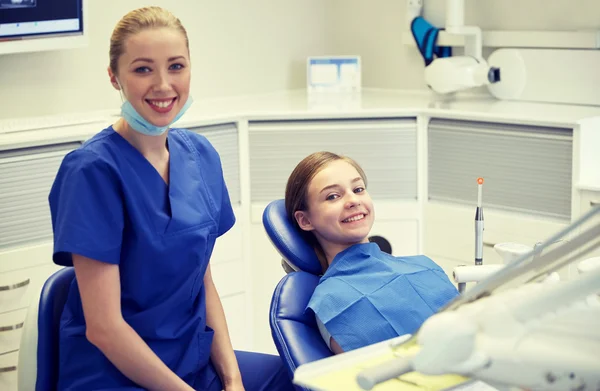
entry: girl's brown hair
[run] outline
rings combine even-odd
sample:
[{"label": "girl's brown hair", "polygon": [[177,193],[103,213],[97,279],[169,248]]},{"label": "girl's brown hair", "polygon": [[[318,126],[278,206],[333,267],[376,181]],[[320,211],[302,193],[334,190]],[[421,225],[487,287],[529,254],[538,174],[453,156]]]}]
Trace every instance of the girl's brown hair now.
[{"label": "girl's brown hair", "polygon": [[285,206],[288,217],[303,236],[314,248],[324,273],[328,266],[328,264],[323,250],[312,232],[302,230],[299,226],[294,215],[295,211],[307,211],[308,207],[307,199],[309,184],[316,175],[330,163],[339,160],[345,161],[353,166],[367,185],[367,178],[362,168],[352,159],[348,157],[325,151],[321,151],[312,154],[304,158],[295,168],[288,179],[285,192]]},{"label": "girl's brown hair", "polygon": [[182,33],[185,39],[188,50],[189,52],[189,42],[187,33],[180,20],[170,12],[160,7],[154,6],[150,6],[137,9],[129,12],[119,21],[115,27],[111,36],[109,53],[110,63],[110,68],[113,73],[117,73],[118,67],[118,60],[125,50],[124,46],[125,42],[128,37],[146,29],[161,28],[172,28]]}]

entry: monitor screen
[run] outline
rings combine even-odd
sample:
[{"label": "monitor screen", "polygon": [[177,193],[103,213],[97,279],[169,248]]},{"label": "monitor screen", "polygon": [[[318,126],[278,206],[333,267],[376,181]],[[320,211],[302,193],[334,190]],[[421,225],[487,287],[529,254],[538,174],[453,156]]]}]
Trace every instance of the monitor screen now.
[{"label": "monitor screen", "polygon": [[5,41],[79,35],[83,35],[83,19],[82,0],[0,0],[0,45]]}]

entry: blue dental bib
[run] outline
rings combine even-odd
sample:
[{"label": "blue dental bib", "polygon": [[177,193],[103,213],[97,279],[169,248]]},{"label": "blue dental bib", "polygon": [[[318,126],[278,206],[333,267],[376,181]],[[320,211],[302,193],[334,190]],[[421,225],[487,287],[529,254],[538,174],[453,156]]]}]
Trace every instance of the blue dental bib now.
[{"label": "blue dental bib", "polygon": [[348,351],[402,335],[414,333],[426,319],[458,295],[458,291],[441,268],[429,258],[423,255],[402,257],[396,257],[382,252],[376,243],[355,244],[339,253],[321,279],[306,309],[312,310],[344,351]]}]

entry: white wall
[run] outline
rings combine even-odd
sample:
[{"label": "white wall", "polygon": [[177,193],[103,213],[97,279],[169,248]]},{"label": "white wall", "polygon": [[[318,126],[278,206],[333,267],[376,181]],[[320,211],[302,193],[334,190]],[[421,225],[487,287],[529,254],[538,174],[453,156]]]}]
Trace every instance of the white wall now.
[{"label": "white wall", "polygon": [[[405,33],[410,34],[406,23],[405,0],[330,0],[328,4],[331,17],[329,28],[333,35],[334,46],[340,53],[361,55],[363,68],[363,86],[391,89],[425,89],[423,78],[423,61],[416,48],[403,46],[401,36]],[[600,0],[465,0],[465,23],[478,25],[483,29],[508,30],[559,30],[600,29]],[[433,24],[440,27],[444,25],[446,0],[424,0],[424,17]],[[485,56],[489,55],[489,51],[484,51]]]},{"label": "white wall", "polygon": [[[118,19],[130,9],[149,4],[161,5],[171,10],[182,19],[190,35],[193,65],[192,92],[196,100],[223,96],[252,94],[305,87],[305,58],[310,55],[335,54],[355,54],[363,56],[363,86],[368,87],[394,89],[423,89],[423,61],[415,48],[402,45],[402,35],[407,32],[404,0],[234,0],[220,1],[198,0],[156,0],[152,3],[142,0],[89,0],[90,20],[90,47],[81,49],[0,56],[0,118],[119,108],[120,98],[108,82],[106,74],[110,33]],[[600,29],[600,0],[466,0],[466,21],[488,29]],[[425,0],[424,16],[435,25],[443,25],[446,0]]]},{"label": "white wall", "polygon": [[16,54],[0,56],[0,119],[27,116],[118,108],[120,104],[119,94],[109,84],[107,74],[109,39],[114,25],[129,10],[149,4],[159,5],[169,9],[181,19],[189,34],[193,66],[192,81],[192,93],[195,99],[233,95],[278,91],[303,87],[305,82],[305,62],[308,55],[327,54],[327,42],[324,38],[325,16],[321,0],[234,0],[220,1],[198,0],[108,0],[102,1],[88,0],[90,41],[87,48],[58,51]]}]

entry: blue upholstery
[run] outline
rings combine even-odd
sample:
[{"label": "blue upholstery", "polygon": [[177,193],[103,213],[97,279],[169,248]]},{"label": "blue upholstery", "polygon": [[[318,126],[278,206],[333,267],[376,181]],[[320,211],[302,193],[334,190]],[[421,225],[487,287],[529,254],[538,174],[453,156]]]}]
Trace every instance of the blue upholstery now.
[{"label": "blue upholstery", "polygon": [[36,391],[55,391],[57,386],[58,379],[59,345],[59,328],[61,315],[66,302],[71,283],[75,277],[75,272],[73,267],[66,267],[55,272],[45,283],[42,289],[39,302],[38,315],[37,367]]},{"label": "blue upholstery", "polygon": [[321,266],[314,250],[303,238],[301,234],[287,217],[284,199],[271,202],[265,209],[263,216],[263,224],[270,239],[285,261],[295,270],[300,270],[317,275],[321,274]]},{"label": "blue upholstery", "polygon": [[272,336],[276,347],[291,378],[297,366],[331,356],[332,354],[319,333],[313,312],[305,313],[305,309],[312,294],[319,281],[321,271],[321,267],[314,251],[287,217],[285,209],[284,200],[277,200],[270,203],[266,208],[263,214],[263,224],[271,241],[287,263],[295,271],[284,276],[277,286],[272,298],[270,310],[270,324]]}]

